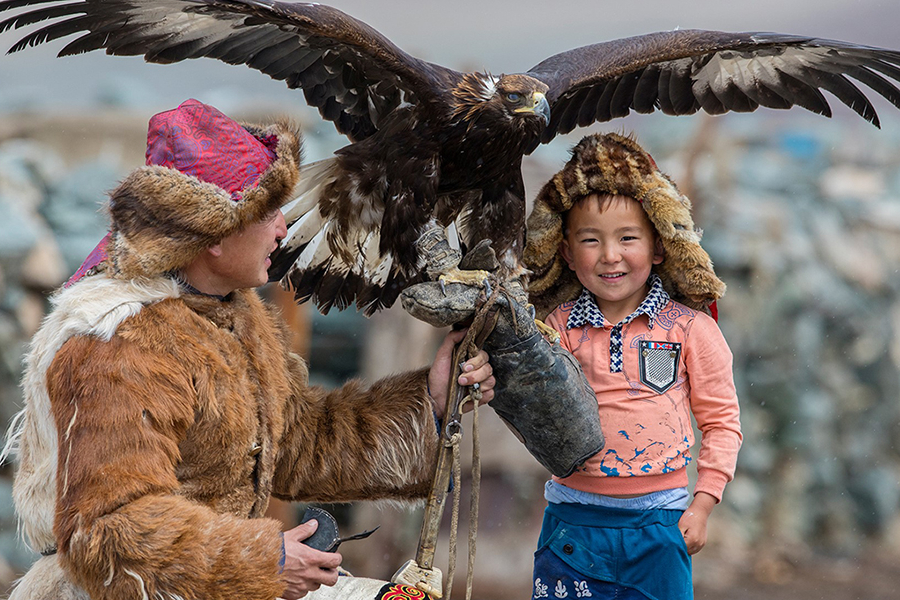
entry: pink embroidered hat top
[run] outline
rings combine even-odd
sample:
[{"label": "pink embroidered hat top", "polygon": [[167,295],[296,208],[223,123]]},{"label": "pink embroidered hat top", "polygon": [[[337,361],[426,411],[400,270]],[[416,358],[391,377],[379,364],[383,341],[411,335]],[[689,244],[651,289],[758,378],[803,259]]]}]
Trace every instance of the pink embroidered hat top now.
[{"label": "pink embroidered hat top", "polygon": [[235,200],[239,200],[239,192],[255,185],[261,175],[275,159],[274,145],[278,142],[274,135],[259,141],[239,124],[213,107],[190,98],[175,109],[157,114],[150,119],[146,155],[146,164],[168,167],[224,189]]}]

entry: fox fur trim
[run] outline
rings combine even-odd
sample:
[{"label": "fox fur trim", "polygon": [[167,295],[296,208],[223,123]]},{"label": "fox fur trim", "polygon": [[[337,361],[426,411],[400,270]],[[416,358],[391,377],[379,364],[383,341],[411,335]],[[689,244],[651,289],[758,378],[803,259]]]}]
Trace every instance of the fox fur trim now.
[{"label": "fox fur trim", "polygon": [[299,129],[287,120],[267,127],[243,125],[245,129],[258,138],[277,136],[276,158],[259,179],[255,187],[243,191],[239,200],[234,201],[225,190],[175,169],[159,166],[147,166],[136,169],[111,193],[109,206],[112,236],[108,248],[108,266],[113,277],[126,279],[159,275],[187,265],[201,252],[224,238],[261,219],[290,200],[292,192],[299,179],[302,139]]},{"label": "fox fur trim", "polygon": [[22,578],[16,581],[7,600],[91,600],[87,593],[71,581],[63,570],[60,564],[58,555],[40,557]]},{"label": "fox fur trim", "polygon": [[525,264],[532,271],[528,291],[538,317],[543,318],[562,303],[576,299],[583,287],[558,250],[563,239],[564,215],[579,200],[591,194],[628,196],[640,202],[659,235],[665,251],[665,260],[653,269],[660,277],[666,290],[673,299],[697,310],[709,313],[709,305],[725,293],[725,285],[715,274],[711,259],[700,245],[701,233],[692,220],[690,200],[679,191],[672,180],[658,169],[651,156],[642,149],[634,139],[611,133],[586,136],[573,148],[572,157],[563,168],[546,183],[536,197],[533,210],[527,221]]}]

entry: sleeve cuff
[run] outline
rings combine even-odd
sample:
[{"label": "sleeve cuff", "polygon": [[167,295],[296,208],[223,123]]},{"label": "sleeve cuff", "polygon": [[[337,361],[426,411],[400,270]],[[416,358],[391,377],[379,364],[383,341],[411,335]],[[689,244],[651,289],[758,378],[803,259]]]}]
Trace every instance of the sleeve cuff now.
[{"label": "sleeve cuff", "polygon": [[694,490],[694,494],[701,491],[709,494],[716,498],[717,502],[721,501],[726,484],[732,479],[729,476],[722,472],[711,469],[704,469],[699,471],[698,475],[698,479]]}]

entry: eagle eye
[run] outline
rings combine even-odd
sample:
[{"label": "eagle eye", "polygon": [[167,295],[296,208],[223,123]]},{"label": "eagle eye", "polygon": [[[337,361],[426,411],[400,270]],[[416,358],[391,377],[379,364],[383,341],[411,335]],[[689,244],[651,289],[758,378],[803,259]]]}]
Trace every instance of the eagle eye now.
[{"label": "eagle eye", "polygon": [[516,103],[520,102],[522,97],[521,94],[515,92],[511,92],[506,95],[507,100],[511,102]]}]

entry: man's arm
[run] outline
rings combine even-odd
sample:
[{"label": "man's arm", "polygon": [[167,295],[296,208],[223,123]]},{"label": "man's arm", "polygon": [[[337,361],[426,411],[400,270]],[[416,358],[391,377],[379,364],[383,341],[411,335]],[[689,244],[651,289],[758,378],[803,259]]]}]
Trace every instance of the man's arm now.
[{"label": "man's arm", "polygon": [[[307,385],[308,376],[305,363],[294,354],[289,357],[293,390],[293,397],[285,412],[285,435],[281,442],[274,483],[276,496],[296,500],[312,500],[326,502],[388,498],[402,500],[421,498],[428,494],[433,473],[438,441],[436,418],[440,418],[444,407],[453,344],[462,338],[462,332],[453,332],[445,339],[430,370],[424,369],[381,379],[369,387],[358,381],[352,381],[337,389],[329,391]],[[458,380],[463,386],[478,382],[483,392],[482,404],[493,397],[494,381],[487,355],[482,352],[466,363]]]},{"label": "man's arm", "polygon": [[437,446],[437,434],[431,401],[427,394],[425,370],[382,379],[368,388],[358,380],[331,391],[305,385],[305,367],[299,357],[292,357],[292,397],[285,410],[285,433],[281,441],[276,463],[273,494],[284,499],[330,502],[383,498],[412,499],[426,495]]}]

